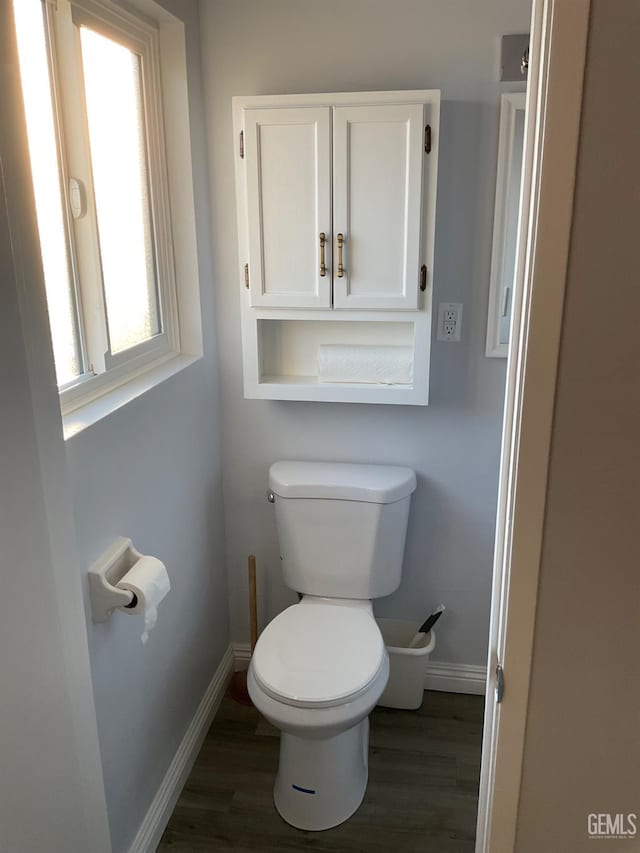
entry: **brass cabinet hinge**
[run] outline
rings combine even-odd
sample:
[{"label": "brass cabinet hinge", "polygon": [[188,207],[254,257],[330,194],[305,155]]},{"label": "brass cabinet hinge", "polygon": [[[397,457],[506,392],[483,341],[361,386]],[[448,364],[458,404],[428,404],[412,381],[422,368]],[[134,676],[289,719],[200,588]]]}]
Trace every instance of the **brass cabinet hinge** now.
[{"label": "brass cabinet hinge", "polygon": [[427,285],[427,266],[423,264],[420,270],[420,289],[423,293],[426,289]]},{"label": "brass cabinet hinge", "polygon": [[428,123],[425,127],[424,149],[426,153],[431,153],[431,127]]},{"label": "brass cabinet hinge", "polygon": [[247,262],[244,266],[244,276],[245,286],[248,290],[249,288],[249,266]]},{"label": "brass cabinet hinge", "polygon": [[239,153],[241,158],[244,158],[245,154],[244,153],[244,131],[240,131],[239,149]]}]

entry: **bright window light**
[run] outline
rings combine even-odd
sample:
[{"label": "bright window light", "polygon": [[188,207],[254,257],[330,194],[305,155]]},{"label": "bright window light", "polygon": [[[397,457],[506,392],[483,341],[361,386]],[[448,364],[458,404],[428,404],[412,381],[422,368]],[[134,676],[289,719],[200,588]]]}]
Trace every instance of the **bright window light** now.
[{"label": "bright window light", "polygon": [[84,85],[105,301],[111,352],[115,354],[141,343],[159,332],[160,327],[153,246],[140,57],[126,47],[83,25],[80,29]]},{"label": "bright window light", "polygon": [[115,0],[13,0],[35,202],[57,379],[63,411],[71,412],[136,378],[179,353],[179,343],[175,265],[163,115],[164,99],[158,26]]},{"label": "bright window light", "polygon": [[76,303],[69,259],[54,119],[41,0],[14,0],[14,9],[22,86],[27,126],[29,151],[53,348],[58,385],[62,386],[76,379],[83,371],[78,331]]}]

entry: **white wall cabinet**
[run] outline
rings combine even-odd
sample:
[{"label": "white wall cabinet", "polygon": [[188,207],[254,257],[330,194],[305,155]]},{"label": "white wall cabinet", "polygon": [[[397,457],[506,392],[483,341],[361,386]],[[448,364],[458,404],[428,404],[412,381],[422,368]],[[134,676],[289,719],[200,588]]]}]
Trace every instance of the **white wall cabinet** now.
[{"label": "white wall cabinet", "polygon": [[422,170],[424,155],[424,108],[422,104],[338,106],[333,110],[333,172],[334,242],[342,233],[343,251],[342,271],[334,261],[334,304],[335,308],[389,310],[416,309],[418,305],[421,233]]},{"label": "white wall cabinet", "polygon": [[331,304],[331,276],[320,270],[320,232],[325,234],[325,259],[330,254],[331,242],[331,134],[330,107],[286,108],[250,109],[246,111],[243,146],[246,160],[251,305],[298,308],[328,308]]},{"label": "white wall cabinet", "polygon": [[[255,398],[353,401],[427,404],[439,115],[439,91],[425,91],[248,97],[234,98],[236,165],[245,396]],[[414,365],[412,384],[392,385],[358,382],[322,382],[315,369],[318,346],[337,342],[341,345],[411,346]]]}]

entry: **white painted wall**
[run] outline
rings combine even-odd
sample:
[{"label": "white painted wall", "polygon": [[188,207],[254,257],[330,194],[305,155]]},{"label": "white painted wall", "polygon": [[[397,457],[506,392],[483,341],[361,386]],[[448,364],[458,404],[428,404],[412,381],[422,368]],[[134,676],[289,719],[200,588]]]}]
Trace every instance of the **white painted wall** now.
[{"label": "white painted wall", "polygon": [[[280,581],[278,552],[272,507],[264,500],[269,463],[281,458],[382,462],[412,466],[418,474],[418,488],[412,505],[403,584],[398,592],[375,606],[380,614],[420,618],[441,600],[449,607],[438,636],[437,660],[481,665],[485,663],[505,364],[484,354],[500,93],[508,88],[497,83],[499,34],[529,30],[529,0],[492,0],[478,4],[470,0],[326,0],[322,3],[301,3],[296,0],[201,0],[201,36],[209,141],[214,254],[225,454],[225,508],[233,639],[247,640],[246,555],[257,554],[262,624],[293,599]],[[235,95],[441,87],[442,99],[434,300],[465,302],[462,343],[433,343],[431,402],[427,408],[243,400],[238,283],[239,256],[237,252],[231,99]]]},{"label": "white painted wall", "polygon": [[640,363],[638,254],[640,165],[640,115],[637,108],[638,72],[637,44],[640,33],[640,7],[636,0],[592,0],[572,234],[563,323],[536,619],[534,653],[515,853],[620,853],[640,850],[640,839],[597,840],[588,838],[588,813],[640,813],[638,794],[640,693],[638,635],[640,616],[638,485],[640,481],[640,395],[638,377]]},{"label": "white painted wall", "polygon": [[[196,1],[165,0],[163,5],[186,23],[193,163],[205,358],[69,440],[63,442],[35,233],[23,253],[32,260],[26,279],[29,301],[26,310],[25,344],[20,340],[12,287],[2,287],[0,380],[10,416],[0,418],[2,575],[5,588],[0,600],[0,677],[3,692],[0,730],[0,851],[107,853],[107,809],[113,853],[126,852],[229,642],[228,605],[225,573],[221,459],[207,171]],[[130,536],[141,552],[158,556],[168,565],[172,591],[160,607],[158,624],[145,647],[140,643],[141,618],[117,614],[106,624],[92,625],[85,570],[117,535]],[[64,643],[71,624],[64,607],[55,605],[56,588],[61,596],[73,595],[81,632],[74,635],[84,672],[65,675]],[[61,581],[49,563],[66,518],[74,559]],[[38,392],[49,406],[30,409],[29,387],[24,384],[24,352],[39,355]],[[4,91],[19,99],[19,80],[10,66],[3,66]],[[56,518],[47,519],[39,478],[45,478],[55,505]],[[102,796],[102,828],[97,815],[86,817],[81,801]],[[73,732],[76,726],[87,725],[82,703],[89,704],[94,731]],[[27,177],[17,193],[23,207],[29,187]],[[0,258],[8,263],[8,242],[2,239]],[[24,167],[26,148],[22,139],[21,161]],[[35,446],[34,429],[44,436]],[[86,770],[93,759],[94,778]],[[11,37],[11,26],[1,32]]]},{"label": "white painted wall", "polygon": [[82,567],[86,568],[117,535],[131,537],[138,550],[160,557],[167,566],[172,585],[171,593],[159,608],[159,621],[146,646],[140,644],[141,619],[118,613],[106,624],[93,625],[87,608],[89,644],[105,784],[114,852],[127,850],[228,643],[228,605],[225,573],[221,459],[214,310],[209,238],[209,204],[196,1],[164,0],[163,5],[186,24],[194,181],[205,358],[66,442]]},{"label": "white painted wall", "polygon": [[[0,424],[0,525],[2,594],[0,598],[0,681],[2,695],[0,721],[0,850],[48,853],[52,850],[92,850],[108,852],[108,835],[82,604],[74,566],[60,564],[61,553],[73,554],[67,514],[59,505],[51,519],[52,505],[40,459],[36,421],[6,227],[6,211],[3,197],[0,204],[0,385],[3,402]],[[87,713],[91,731],[82,731],[86,722],[76,718]],[[96,823],[90,817],[97,805],[85,801],[98,797]],[[79,644],[75,650],[68,645],[74,640]],[[58,538],[58,549],[51,541]]]},{"label": "white painted wall", "polygon": [[[54,851],[109,853],[110,845],[82,598],[59,410],[30,187],[16,52],[10,24],[0,28],[0,201],[0,572],[3,587],[0,596],[0,850],[4,853],[50,853]],[[0,0],[0,21],[12,21],[9,0]]]}]

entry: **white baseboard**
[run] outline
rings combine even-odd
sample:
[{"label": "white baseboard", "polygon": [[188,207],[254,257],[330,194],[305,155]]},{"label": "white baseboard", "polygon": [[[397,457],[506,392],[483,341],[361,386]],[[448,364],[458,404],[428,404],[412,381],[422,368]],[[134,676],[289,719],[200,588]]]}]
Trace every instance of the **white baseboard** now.
[{"label": "white baseboard", "polygon": [[[486,682],[486,667],[482,666],[465,664],[434,662],[429,662],[426,669],[425,682],[425,689],[438,691],[474,694],[484,694]],[[242,670],[247,668],[251,655],[249,644],[233,642],[232,646],[234,658],[234,666],[236,670]]]},{"label": "white baseboard", "polygon": [[242,643],[232,642],[231,646],[233,651],[234,663],[234,669],[238,671],[247,669],[251,656],[251,648],[249,643]]},{"label": "white baseboard", "polygon": [[129,853],[155,853],[158,845],[207,732],[223,698],[229,679],[234,667],[234,650],[229,645],[191,721],[156,794],[129,849]]},{"label": "white baseboard", "polygon": [[425,677],[425,689],[429,690],[482,695],[486,692],[486,666],[430,661],[427,665],[427,669]]}]

